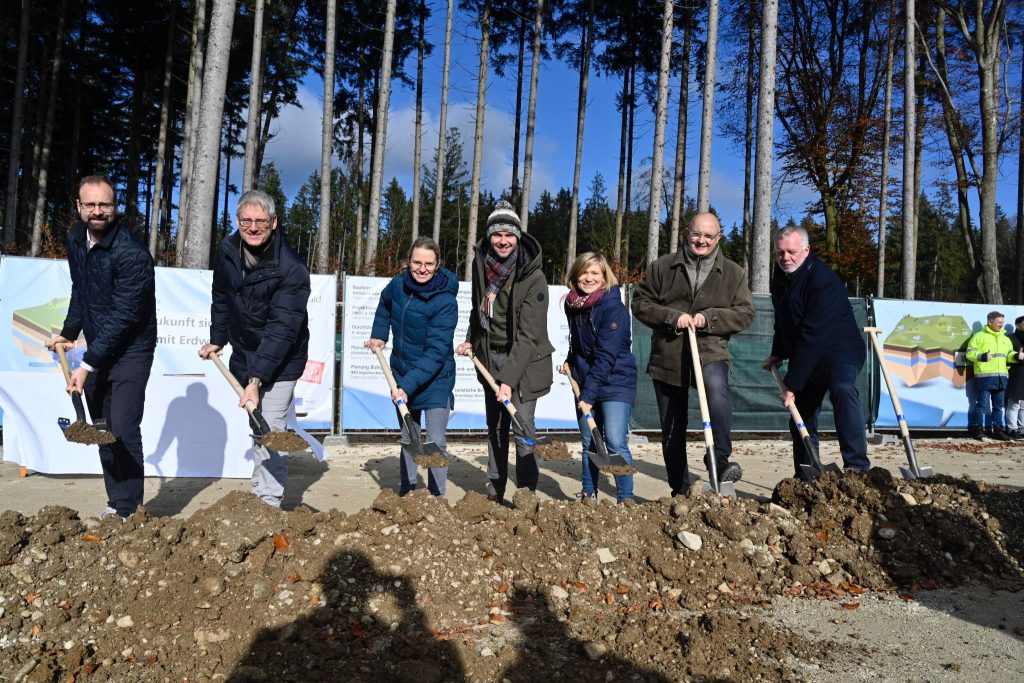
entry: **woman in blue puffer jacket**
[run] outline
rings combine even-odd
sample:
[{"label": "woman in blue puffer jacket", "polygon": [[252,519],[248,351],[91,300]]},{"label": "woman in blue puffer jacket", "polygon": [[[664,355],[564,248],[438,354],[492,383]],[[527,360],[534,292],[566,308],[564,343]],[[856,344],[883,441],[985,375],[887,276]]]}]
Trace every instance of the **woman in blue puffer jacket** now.
[{"label": "woman in blue puffer jacket", "polygon": [[[417,425],[422,414],[425,419],[428,439],[435,443],[446,457],[446,428],[454,402],[455,367],[453,339],[458,317],[457,295],[459,283],[454,273],[441,267],[440,248],[431,238],[421,237],[413,242],[407,268],[391,280],[382,293],[377,307],[371,334],[364,346],[372,350],[383,349],[391,331],[393,340],[390,363],[398,388],[391,396],[393,401],[404,400]],[[399,494],[404,495],[416,487],[417,478],[416,465],[409,450],[410,437],[402,423],[401,482]],[[443,496],[445,492],[447,467],[429,468],[428,489],[434,496]]]},{"label": "woman in blue puffer jacket", "polygon": [[[570,290],[563,305],[570,327],[570,352],[560,371],[564,374],[569,371],[580,386],[581,394],[577,405],[583,448],[582,487],[581,497],[585,499],[596,497],[599,470],[590,460],[591,441],[590,432],[584,416],[591,412],[604,437],[609,453],[617,453],[632,465],[632,459],[628,446],[628,426],[635,398],[637,379],[636,363],[631,350],[630,314],[623,304],[616,278],[604,255],[588,251],[577,258],[568,272],[566,283]],[[617,502],[621,503],[633,497],[633,475],[615,475]]]}]

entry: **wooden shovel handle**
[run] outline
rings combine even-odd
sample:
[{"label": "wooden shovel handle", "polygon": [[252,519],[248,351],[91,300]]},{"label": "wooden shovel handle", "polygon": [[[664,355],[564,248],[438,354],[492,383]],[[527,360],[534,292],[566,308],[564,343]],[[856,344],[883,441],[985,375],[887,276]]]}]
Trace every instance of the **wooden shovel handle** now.
[{"label": "wooden shovel handle", "polygon": [[[392,393],[399,389],[395,378],[387,360],[383,354],[382,349],[372,349],[376,356],[389,385]],[[394,402],[398,408],[400,413],[404,416],[410,413],[405,401],[399,400]]]},{"label": "wooden shovel handle", "polygon": [[[806,428],[800,413],[795,404],[791,402],[787,407],[798,429],[802,436],[810,436]],[[786,388],[778,366],[772,364],[771,371],[776,381],[780,391],[784,391]]]},{"label": "wooden shovel handle", "polygon": [[[220,351],[214,351],[209,354],[209,359],[211,359],[232,387],[240,399],[244,397],[244,389],[237,379],[224,364],[220,357]],[[246,410],[252,415],[256,408],[252,401],[246,401],[245,406]]]},{"label": "wooden shovel handle", "polygon": [[66,355],[66,349],[71,347],[63,343],[59,343],[54,346],[60,365],[65,378],[66,382],[70,382],[71,373],[69,364]]},{"label": "wooden shovel handle", "polygon": [[700,361],[696,335],[695,331],[691,328],[687,328],[691,353],[693,371],[698,395],[704,434],[705,443],[709,448],[714,446],[714,441],[711,427],[706,392],[703,375],[702,365]]},{"label": "wooden shovel handle", "polygon": [[[581,391],[579,385],[573,377],[569,369],[566,374],[572,388],[575,397],[578,403],[580,399]],[[588,426],[593,430],[597,429],[596,421],[595,421],[591,412],[585,416]]]}]

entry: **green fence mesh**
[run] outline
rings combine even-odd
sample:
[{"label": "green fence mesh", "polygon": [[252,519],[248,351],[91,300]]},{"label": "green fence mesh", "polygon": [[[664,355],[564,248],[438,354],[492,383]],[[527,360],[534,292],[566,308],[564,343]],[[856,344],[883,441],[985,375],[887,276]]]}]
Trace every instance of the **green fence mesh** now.
[{"label": "green fence mesh", "polygon": [[[762,362],[770,355],[774,322],[774,314],[770,296],[754,295],[756,315],[750,328],[731,338],[730,351],[733,360],[730,380],[733,402],[733,431],[764,432],[788,430],[789,412],[780,404],[778,388],[771,374],[761,369]],[[631,424],[631,429],[643,431],[661,430],[652,380],[646,373],[651,346],[651,329],[633,318],[633,352],[636,358],[638,370],[638,388]],[[869,389],[869,368],[873,367],[874,359],[869,340],[865,337],[869,360],[857,381],[867,424],[867,415],[874,415],[877,402]],[[690,389],[688,424],[690,429],[699,429],[701,422],[696,389]],[[858,325],[862,327],[867,324],[867,302],[863,299],[850,299]],[[831,403],[826,399],[819,417],[819,429],[826,431],[834,428]]]}]

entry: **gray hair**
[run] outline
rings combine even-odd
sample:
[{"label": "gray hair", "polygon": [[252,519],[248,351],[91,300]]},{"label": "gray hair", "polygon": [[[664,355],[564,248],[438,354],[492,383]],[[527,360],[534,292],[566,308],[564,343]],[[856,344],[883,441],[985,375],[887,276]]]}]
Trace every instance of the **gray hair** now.
[{"label": "gray hair", "polygon": [[237,203],[236,210],[236,217],[243,207],[247,205],[253,205],[263,209],[267,212],[269,218],[276,218],[276,205],[274,199],[268,194],[261,190],[253,189],[242,194]]},{"label": "gray hair", "polygon": [[809,234],[802,226],[788,226],[779,229],[776,233],[774,239],[774,243],[776,243],[792,234],[800,234],[802,246],[809,246]]},{"label": "gray hair", "polygon": [[1005,318],[1004,314],[998,311],[992,311],[987,314],[987,321],[990,322],[997,319],[1001,318]]}]

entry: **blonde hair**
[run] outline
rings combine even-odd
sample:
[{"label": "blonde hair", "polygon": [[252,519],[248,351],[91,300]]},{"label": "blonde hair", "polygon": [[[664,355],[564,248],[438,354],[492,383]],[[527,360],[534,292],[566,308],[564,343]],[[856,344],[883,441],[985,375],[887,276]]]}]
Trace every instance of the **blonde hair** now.
[{"label": "blonde hair", "polygon": [[603,274],[605,282],[603,287],[606,292],[619,283],[606,257],[597,252],[585,252],[577,257],[570,268],[567,274],[565,284],[571,289],[576,288],[579,279],[584,272],[592,265],[598,265]]}]

